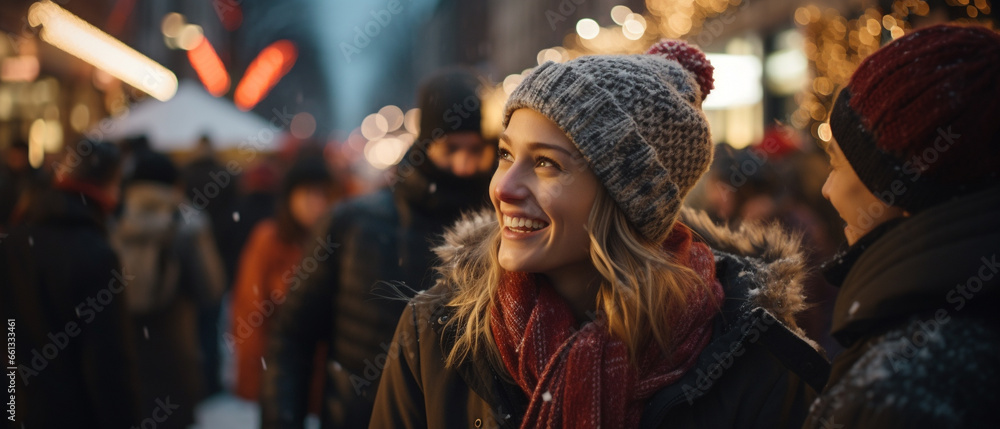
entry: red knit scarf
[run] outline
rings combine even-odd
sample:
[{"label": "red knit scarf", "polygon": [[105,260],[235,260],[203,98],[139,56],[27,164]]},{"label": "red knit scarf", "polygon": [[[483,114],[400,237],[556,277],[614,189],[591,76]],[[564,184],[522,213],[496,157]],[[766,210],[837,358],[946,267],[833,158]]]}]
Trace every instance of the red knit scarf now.
[{"label": "red knit scarf", "polygon": [[505,273],[499,286],[498,301],[491,314],[491,329],[505,367],[530,400],[521,428],[612,428],[637,427],[647,399],[660,389],[674,383],[692,366],[711,337],[711,321],[717,312],[723,297],[722,288],[715,276],[714,257],[707,245],[693,242],[690,229],[678,222],[663,246],[678,262],[692,268],[710,286],[690,297],[688,307],[682,314],[665,315],[677,344],[671,356],[663,356],[659,346],[651,346],[641,350],[637,357],[638,368],[630,363],[626,343],[609,332],[603,311],[594,323],[587,323],[577,330],[577,323],[569,304],[540,276],[527,273]]}]

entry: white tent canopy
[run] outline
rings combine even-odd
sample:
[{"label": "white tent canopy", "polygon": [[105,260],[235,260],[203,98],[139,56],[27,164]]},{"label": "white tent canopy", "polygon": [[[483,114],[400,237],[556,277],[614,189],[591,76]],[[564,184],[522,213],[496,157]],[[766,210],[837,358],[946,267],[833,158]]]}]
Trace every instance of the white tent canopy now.
[{"label": "white tent canopy", "polygon": [[113,140],[144,134],[148,137],[153,148],[162,151],[178,151],[192,149],[202,135],[208,136],[216,149],[243,147],[248,144],[256,150],[276,150],[286,124],[279,120],[273,125],[253,113],[238,110],[230,100],[211,96],[197,82],[185,81],[180,84],[176,96],[165,102],[148,99],[133,105],[128,112],[116,118],[101,128],[104,139]]}]

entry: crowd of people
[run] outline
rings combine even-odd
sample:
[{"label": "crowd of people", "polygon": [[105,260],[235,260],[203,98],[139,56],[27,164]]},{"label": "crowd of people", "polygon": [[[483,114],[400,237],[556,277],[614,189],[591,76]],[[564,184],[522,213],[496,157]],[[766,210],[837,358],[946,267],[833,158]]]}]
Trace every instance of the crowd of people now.
[{"label": "crowd of people", "polygon": [[[1000,421],[1000,321],[997,316],[1000,227],[1000,93],[1000,36],[990,29],[944,25],[917,30],[880,49],[860,64],[830,110],[831,141],[815,145],[784,126],[769,127],[760,143],[741,149],[713,142],[701,103],[713,89],[713,68],[701,51],[680,41],[661,41],[644,54],[591,56],[537,66],[512,92],[502,112],[503,132],[496,140],[483,136],[481,108],[453,116],[451,106],[480,106],[484,78],[468,68],[445,68],[422,81],[416,100],[421,112],[418,136],[381,188],[354,196],[320,144],[306,144],[289,154],[264,157],[235,177],[225,168],[206,137],[183,165],[139,136],[122,142],[81,141],[41,170],[30,167],[26,142],[16,142],[6,150],[0,185],[0,300],[5,319],[16,321],[17,418],[31,427],[190,427],[198,403],[223,390],[258,405],[263,428],[302,427],[307,415],[317,415],[323,428],[872,427],[996,427]],[[219,369],[233,361],[231,378]]]}]

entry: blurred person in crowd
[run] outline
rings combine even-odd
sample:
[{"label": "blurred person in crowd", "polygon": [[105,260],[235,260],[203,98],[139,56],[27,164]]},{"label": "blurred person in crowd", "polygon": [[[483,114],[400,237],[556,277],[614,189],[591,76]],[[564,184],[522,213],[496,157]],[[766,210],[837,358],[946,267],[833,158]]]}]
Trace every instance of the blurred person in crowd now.
[{"label": "blurred person in crowd", "polygon": [[234,221],[233,211],[238,195],[237,180],[217,158],[211,139],[207,136],[202,136],[194,150],[194,158],[180,169],[180,178],[187,200],[206,213],[212,226],[212,233],[224,263],[228,288],[234,275],[240,249],[232,244],[231,233]]},{"label": "blurred person in crowd", "polygon": [[119,150],[112,143],[84,140],[68,147],[56,166],[53,187],[32,201],[8,236],[0,238],[0,306],[6,319],[15,320],[17,373],[15,392],[18,427],[43,428],[80,427],[128,427],[139,424],[141,419],[134,346],[124,293],[132,277],[122,270],[118,257],[109,242],[106,224],[120,197],[121,161]]},{"label": "blurred person in crowd", "polygon": [[[212,235],[223,264],[226,290],[230,288],[240,250],[240,244],[235,238],[237,216],[233,212],[238,197],[237,180],[216,157],[211,139],[207,136],[202,136],[198,142],[194,152],[194,159],[181,169],[180,176],[186,198],[195,209],[203,211],[208,215]],[[206,303],[199,308],[198,327],[200,348],[204,357],[203,368],[206,377],[208,394],[213,394],[221,389],[219,350],[219,332],[220,302]]]},{"label": "blurred person in crowd", "polygon": [[[241,251],[241,258],[248,240],[258,223],[274,216],[277,195],[282,177],[277,164],[268,157],[262,157],[259,161],[249,166],[240,177],[240,190],[234,209],[234,215],[238,220],[234,226],[233,240]],[[236,276],[239,275],[240,263],[236,268]],[[232,282],[235,288],[236,277]]]},{"label": "blurred person in crowd", "polygon": [[843,219],[848,248],[827,264],[823,273],[840,288],[834,310],[832,334],[847,349],[835,358],[827,386],[811,409],[805,428],[887,428],[983,428],[1000,426],[1000,319],[996,308],[1000,305],[1000,264],[996,261],[1000,232],[1000,123],[996,118],[1000,104],[1000,34],[982,27],[934,26],[915,31],[884,46],[862,62],[836,100],[829,119],[833,137],[828,147],[831,169],[822,192]]},{"label": "blurred person in crowd", "polygon": [[133,173],[124,189],[122,214],[112,233],[112,243],[120,256],[124,272],[131,277],[127,289],[128,310],[132,318],[132,336],[137,348],[138,370],[143,384],[139,397],[145,415],[151,415],[158,405],[157,400],[167,397],[179,407],[167,420],[157,423],[158,427],[185,428],[194,422],[194,408],[206,394],[206,381],[202,372],[202,356],[198,342],[197,309],[205,303],[218,302],[224,288],[224,275],[221,261],[213,242],[207,217],[196,210],[181,215],[180,206],[184,201],[183,193],[178,185],[179,171],[166,155],[150,150],[132,152]]},{"label": "blurred person in crowd", "polygon": [[41,172],[30,165],[28,154],[29,148],[26,141],[19,139],[12,142],[11,146],[5,149],[0,166],[0,232],[7,230],[10,225],[12,216],[19,208],[23,209],[27,203],[26,193],[42,179]]},{"label": "blurred person in crowd", "polygon": [[438,285],[410,301],[388,348],[371,423],[372,428],[544,427],[557,428],[638,427],[799,427],[815,391],[822,387],[826,362],[795,325],[794,314],[804,306],[800,290],[803,264],[796,240],[778,229],[746,225],[738,232],[715,226],[706,215],[682,208],[681,201],[711,164],[712,142],[701,104],[713,86],[713,69],[701,51],[680,41],[663,41],[643,55],[588,56],[561,63],[547,62],[528,74],[506,103],[497,170],[489,187],[493,208],[466,217],[451,228],[439,250]]},{"label": "blurred person in crowd", "polygon": [[[118,146],[121,151],[122,157],[122,180],[121,184],[124,195],[124,190],[130,183],[136,169],[136,160],[139,155],[148,153],[153,151],[147,136],[143,134],[128,137],[119,142]],[[123,204],[119,204],[116,208],[112,218],[120,218],[124,208]]]},{"label": "blurred person in crowd", "polygon": [[120,145],[123,158],[123,182],[127,183],[136,171],[136,160],[138,155],[145,154],[153,151],[147,136],[143,134],[128,137],[123,140]]},{"label": "blurred person in crowd", "polygon": [[776,197],[782,184],[774,166],[768,156],[752,147],[736,149],[724,142],[715,147],[715,156],[709,171],[705,176],[706,212],[717,222],[726,222],[735,227],[744,222],[752,223],[767,220],[772,217],[777,209]]},{"label": "blurred person in crowd", "polygon": [[327,377],[321,421],[324,428],[365,428],[369,419],[381,370],[379,364],[405,302],[384,297],[401,291],[409,296],[432,285],[432,242],[464,211],[485,206],[487,185],[495,162],[495,148],[481,136],[480,78],[465,69],[445,69],[422,82],[417,99],[421,113],[419,138],[396,167],[396,181],[389,187],[338,204],[313,250],[306,253],[299,270],[283,280],[291,283],[286,303],[280,307],[270,344],[268,363],[261,394],[263,428],[302,426],[309,383],[310,364],[316,344],[327,339],[329,349],[325,365]]},{"label": "blurred person in crowd", "polygon": [[[284,302],[290,284],[285,280],[299,269],[305,251],[312,248],[316,229],[334,201],[335,187],[330,173],[322,157],[304,156],[294,162],[284,179],[278,200],[276,217],[261,221],[254,229],[243,250],[233,291],[230,330],[223,342],[235,352],[236,374],[235,394],[249,401],[258,401],[266,346],[272,336],[271,321],[276,307]],[[311,385],[309,399],[309,411],[318,415],[324,377],[326,349],[324,345],[317,348],[310,374]]]}]

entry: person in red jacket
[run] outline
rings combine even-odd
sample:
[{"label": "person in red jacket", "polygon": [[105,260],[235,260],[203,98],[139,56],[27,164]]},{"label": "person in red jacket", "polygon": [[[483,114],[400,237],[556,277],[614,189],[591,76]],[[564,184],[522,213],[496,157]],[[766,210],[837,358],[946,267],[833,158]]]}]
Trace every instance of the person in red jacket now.
[{"label": "person in red jacket", "polygon": [[[254,401],[259,399],[261,372],[268,367],[264,358],[271,320],[284,301],[290,284],[288,280],[303,266],[304,251],[313,239],[312,231],[333,202],[334,189],[331,175],[322,160],[303,156],[291,168],[285,178],[277,206],[277,215],[273,218],[261,221],[254,229],[241,255],[232,298],[231,330],[223,342],[235,353],[237,374],[235,392],[239,397]],[[310,412],[318,413],[322,384],[322,372],[325,350],[317,350],[310,400]]]}]

